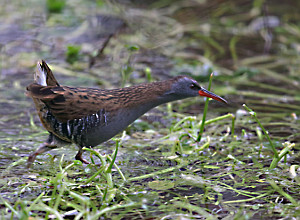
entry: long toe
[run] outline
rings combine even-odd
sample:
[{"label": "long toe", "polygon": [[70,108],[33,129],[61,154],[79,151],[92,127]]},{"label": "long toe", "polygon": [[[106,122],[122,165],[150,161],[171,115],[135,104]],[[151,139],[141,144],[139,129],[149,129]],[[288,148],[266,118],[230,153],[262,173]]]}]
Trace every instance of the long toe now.
[{"label": "long toe", "polygon": [[89,164],[89,162],[82,158],[83,151],[81,148],[76,155],[75,158],[75,159],[81,161],[82,163]]},{"label": "long toe", "polygon": [[48,151],[57,147],[56,145],[51,145],[50,143],[46,142],[44,144],[28,157],[27,164],[27,168],[30,168],[32,164],[35,160],[37,156]]},{"label": "long toe", "polygon": [[31,154],[28,158],[27,163],[27,168],[30,168],[35,160],[35,159],[38,154],[36,153]]},{"label": "long toe", "polygon": [[81,155],[80,158],[77,154],[75,157],[75,159],[80,161],[85,164],[90,164],[87,160],[83,159]]}]

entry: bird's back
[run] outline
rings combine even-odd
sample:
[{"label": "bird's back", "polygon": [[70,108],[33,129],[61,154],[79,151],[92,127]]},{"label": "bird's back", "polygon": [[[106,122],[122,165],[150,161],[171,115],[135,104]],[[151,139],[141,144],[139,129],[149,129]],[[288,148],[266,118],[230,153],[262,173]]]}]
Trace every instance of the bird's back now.
[{"label": "bird's back", "polygon": [[[35,74],[35,82],[31,84],[27,87],[27,93],[34,101],[38,114],[43,125],[48,131],[64,141],[76,143],[77,145],[84,146],[96,145],[109,139],[124,129],[137,118],[161,102],[156,97],[164,93],[162,87],[156,85],[158,83],[146,84],[119,89],[105,90],[103,89],[60,86],[50,69],[44,61],[38,63],[37,71]],[[151,102],[151,98],[156,101]]]}]

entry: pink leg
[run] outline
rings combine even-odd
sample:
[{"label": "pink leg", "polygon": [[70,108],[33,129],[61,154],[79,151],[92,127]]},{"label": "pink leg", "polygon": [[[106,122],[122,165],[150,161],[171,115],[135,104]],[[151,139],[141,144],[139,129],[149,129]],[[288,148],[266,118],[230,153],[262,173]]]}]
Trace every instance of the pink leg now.
[{"label": "pink leg", "polygon": [[27,168],[30,168],[32,164],[35,160],[37,155],[38,155],[51,150],[55,148],[57,148],[57,146],[55,145],[50,145],[50,144],[46,142],[47,143],[45,143],[33,153],[28,157],[27,166]]},{"label": "pink leg", "polygon": [[82,158],[83,151],[81,147],[75,157],[76,160],[80,160],[82,163],[89,164],[89,162]]}]

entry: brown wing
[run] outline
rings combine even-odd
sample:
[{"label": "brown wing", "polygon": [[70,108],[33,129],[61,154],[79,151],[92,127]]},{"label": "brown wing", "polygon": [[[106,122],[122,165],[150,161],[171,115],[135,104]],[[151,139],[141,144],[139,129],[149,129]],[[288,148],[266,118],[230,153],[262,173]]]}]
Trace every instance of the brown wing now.
[{"label": "brown wing", "polygon": [[101,100],[97,100],[97,92],[99,93],[100,90],[95,90],[80,88],[63,87],[57,86],[42,86],[38,84],[34,83],[27,87],[28,95],[35,99],[42,101],[48,108],[58,121],[65,122],[71,120],[85,117],[85,116],[93,114],[97,112],[101,109]]}]

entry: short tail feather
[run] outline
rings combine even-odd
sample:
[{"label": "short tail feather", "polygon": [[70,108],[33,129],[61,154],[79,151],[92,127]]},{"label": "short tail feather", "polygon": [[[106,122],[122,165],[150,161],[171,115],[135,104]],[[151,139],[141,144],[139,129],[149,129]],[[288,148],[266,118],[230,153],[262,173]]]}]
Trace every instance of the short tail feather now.
[{"label": "short tail feather", "polygon": [[37,63],[37,69],[34,75],[34,79],[37,84],[44,86],[60,86],[56,79],[55,78],[51,70],[48,66],[44,60],[42,60]]},{"label": "short tail feather", "polygon": [[36,81],[28,86],[27,86],[26,90],[27,90],[25,94],[30,97],[34,99],[45,99],[43,100],[51,99],[55,95],[53,91],[51,89],[54,87],[58,87],[60,86],[56,79],[55,78],[51,70],[48,66],[45,61],[42,60],[37,63],[37,69],[34,75],[34,81]]}]

